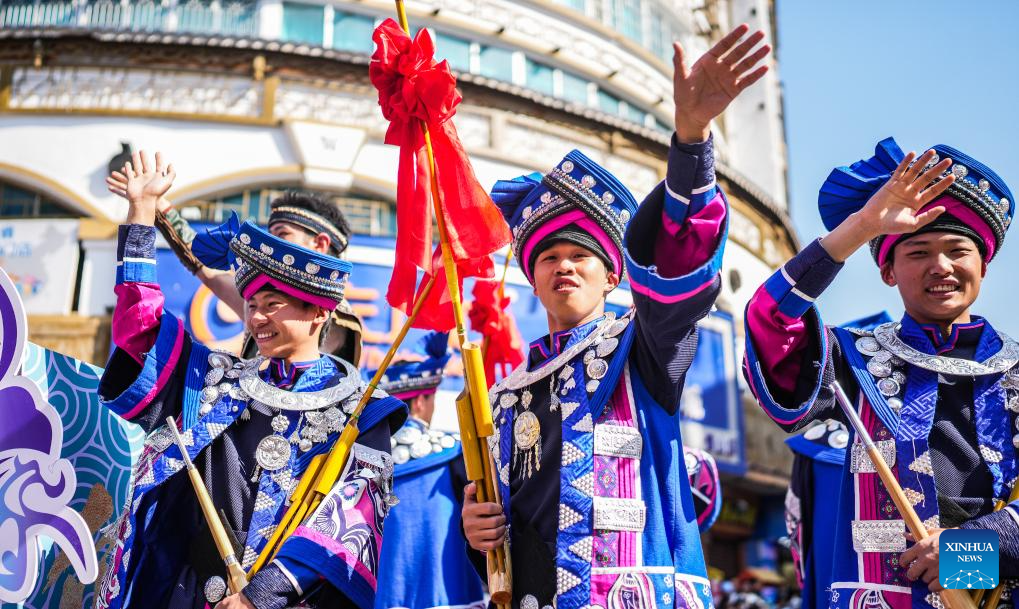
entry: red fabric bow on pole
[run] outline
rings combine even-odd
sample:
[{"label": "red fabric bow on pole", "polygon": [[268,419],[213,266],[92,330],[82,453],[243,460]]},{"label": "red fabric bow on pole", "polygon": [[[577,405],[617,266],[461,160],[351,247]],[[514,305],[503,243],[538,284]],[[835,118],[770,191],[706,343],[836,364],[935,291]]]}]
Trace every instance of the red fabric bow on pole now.
[{"label": "red fabric bow on pole", "polygon": [[510,298],[506,296],[500,296],[501,282],[493,280],[480,279],[475,281],[472,292],[473,298],[469,312],[471,329],[481,334],[486,340],[484,354],[484,362],[488,383],[490,387],[500,378],[504,378],[515,368],[524,361],[522,338],[512,315],[508,309]]},{"label": "red fabric bow on pole", "polygon": [[[383,115],[390,123],[384,143],[400,147],[397,195],[397,234],[394,270],[387,294],[388,303],[406,313],[414,306],[417,269],[444,279],[441,258],[433,255],[431,219],[432,200],[430,164],[426,152],[422,122],[427,125],[434,155],[438,190],[441,194],[442,217],[460,276],[492,276],[494,270],[489,256],[511,240],[510,231],[501,214],[478,182],[451,120],[462,97],[456,89],[456,82],[446,62],[437,63],[434,58],[434,45],[427,31],[423,28],[413,40],[390,18],[375,29],[373,36],[376,47],[369,69],[370,80],[378,91]],[[445,331],[455,327],[450,298],[442,280],[438,282],[418,317],[415,327]]]}]

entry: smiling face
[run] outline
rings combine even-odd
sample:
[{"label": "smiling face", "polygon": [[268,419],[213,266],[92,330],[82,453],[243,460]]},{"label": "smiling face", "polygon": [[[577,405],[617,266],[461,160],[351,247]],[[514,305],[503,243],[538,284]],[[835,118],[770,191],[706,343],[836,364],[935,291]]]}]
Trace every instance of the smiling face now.
[{"label": "smiling face", "polygon": [[323,308],[315,306],[273,289],[264,289],[255,293],[246,302],[245,324],[248,331],[255,341],[260,354],[267,357],[283,358],[290,363],[296,361],[308,361],[317,358],[319,353],[318,343],[321,330],[329,315]]},{"label": "smiling face", "polygon": [[325,254],[329,254],[331,242],[329,236],[324,233],[314,234],[295,224],[284,221],[275,221],[268,229],[270,233],[279,238],[317,252]]},{"label": "smiling face", "polygon": [[986,266],[976,245],[970,238],[947,232],[929,232],[905,239],[895,246],[892,259],[881,268],[882,278],[887,285],[898,287],[906,312],[918,322],[937,324],[946,329],[955,323],[970,321],[969,309],[978,296]]},{"label": "smiling face", "polygon": [[619,278],[616,273],[607,271],[605,263],[588,249],[566,241],[558,241],[537,256],[533,269],[534,291],[545,308],[547,313],[550,333],[570,329],[603,315],[606,295],[618,286]]}]

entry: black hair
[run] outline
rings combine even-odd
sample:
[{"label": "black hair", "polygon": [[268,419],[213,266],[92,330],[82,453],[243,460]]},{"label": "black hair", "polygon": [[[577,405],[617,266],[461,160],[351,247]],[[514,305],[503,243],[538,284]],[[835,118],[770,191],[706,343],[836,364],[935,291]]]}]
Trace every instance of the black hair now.
[{"label": "black hair", "polygon": [[295,207],[307,210],[325,218],[348,240],[351,234],[351,227],[337,204],[315,193],[296,191],[287,191],[281,196],[273,200],[270,204],[272,209],[279,207]]}]

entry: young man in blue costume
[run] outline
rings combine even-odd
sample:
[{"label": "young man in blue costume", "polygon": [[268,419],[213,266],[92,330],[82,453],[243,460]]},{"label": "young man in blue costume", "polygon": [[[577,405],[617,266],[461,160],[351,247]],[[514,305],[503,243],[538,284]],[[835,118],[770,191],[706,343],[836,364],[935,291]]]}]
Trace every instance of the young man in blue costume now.
[{"label": "young man in blue costume", "polygon": [[282,546],[275,560],[260,570],[240,593],[225,596],[224,568],[183,467],[183,459],[164,420],[172,415],[226,525],[237,541],[236,553],[245,570],[253,564],[286,508],[291,491],[312,458],[329,450],[366,387],[351,363],[318,353],[322,329],[342,295],[351,264],[287,242],[249,223],[220,230],[220,260],[236,260],[236,285],[246,304],[245,325],[256,341],[261,355],[248,362],[193,341],[180,320],[164,312],[155,263],[155,201],[169,188],[175,173],[157,155],[155,162],[137,154],[127,172],[128,219],[120,228],[113,336],[116,347],[99,386],[100,397],[115,413],[143,427],[149,433],[133,477],[131,500],[112,530],[118,543],[97,598],[100,607],[204,607],[278,609],[302,603],[312,607],[373,607],[383,519],[392,503],[390,437],[405,421],[406,406],[389,396],[371,400],[360,419],[361,433],[339,482],[316,510]]},{"label": "young man in blue costume", "polygon": [[[449,607],[481,609],[486,606],[482,581],[465,551],[466,541],[461,531],[460,517],[462,490],[466,483],[461,444],[455,436],[429,428],[434,413],[436,393],[449,360],[448,333],[431,332],[424,339],[426,358],[421,361],[396,361],[386,370],[379,387],[410,406],[410,418],[393,437],[394,492],[401,501],[391,509],[386,521],[386,542],[382,551],[376,609],[408,608],[413,609],[431,609]],[[375,371],[365,371],[365,377],[372,377]]]},{"label": "young man in blue costume", "polygon": [[[938,538],[945,528],[988,528],[1000,533],[1000,577],[1019,576],[1019,512],[1014,504],[993,513],[996,499],[1007,499],[1017,477],[1015,432],[1019,407],[1019,344],[993,329],[988,321],[971,313],[989,264],[1001,247],[1014,211],[1012,194],[996,172],[952,147],[939,145],[921,155],[905,154],[891,138],[878,142],[874,157],[834,170],[820,190],[819,205],[828,233],[791,259],[757,291],[748,306],[745,375],[763,410],[783,428],[795,431],[815,419],[844,418],[830,386],[836,380],[845,391],[931,536],[915,544],[907,538],[904,522],[858,440],[850,443],[837,504],[814,508],[837,511],[830,606],[939,607]],[[900,321],[879,324],[872,329],[825,327],[813,302],[835,278],[845,259],[868,243],[885,285],[898,288],[906,312]]]},{"label": "young man in blue costume", "polygon": [[[727,223],[727,203],[715,180],[710,124],[740,92],[760,78],[768,68],[757,64],[770,53],[759,31],[743,39],[749,28],[741,25],[688,69],[680,46],[676,44],[674,91],[676,130],[669,153],[666,179],[638,206],[631,193],[607,171],[576,150],[544,176],[533,175],[497,183],[492,194],[514,231],[514,253],[547,313],[550,334],[531,343],[527,361],[490,391],[498,435],[492,445],[503,504],[477,503],[473,487],[468,488],[463,514],[465,532],[473,548],[487,551],[510,535],[514,607],[574,609],[596,605],[639,609],[711,606],[711,595],[682,448],[678,407],[686,373],[697,348],[696,322],[709,312],[721,287],[719,275]],[[617,319],[605,313],[605,298],[622,278],[626,266],[636,307]]]}]

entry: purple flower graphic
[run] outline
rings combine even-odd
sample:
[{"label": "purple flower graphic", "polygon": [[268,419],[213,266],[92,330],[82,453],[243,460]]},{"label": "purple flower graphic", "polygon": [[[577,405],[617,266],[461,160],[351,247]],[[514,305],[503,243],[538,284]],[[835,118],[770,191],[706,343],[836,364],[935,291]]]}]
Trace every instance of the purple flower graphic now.
[{"label": "purple flower graphic", "polygon": [[51,539],[63,550],[80,580],[87,584],[95,580],[98,570],[96,553],[91,533],[81,516],[68,506],[76,486],[76,477],[71,463],[59,456],[62,443],[62,426],[57,412],[42,396],[36,384],[16,374],[24,353],[25,319],[21,302],[8,276],[0,269],[0,557],[0,601],[16,603],[25,600],[34,589],[39,573],[40,535]]}]

